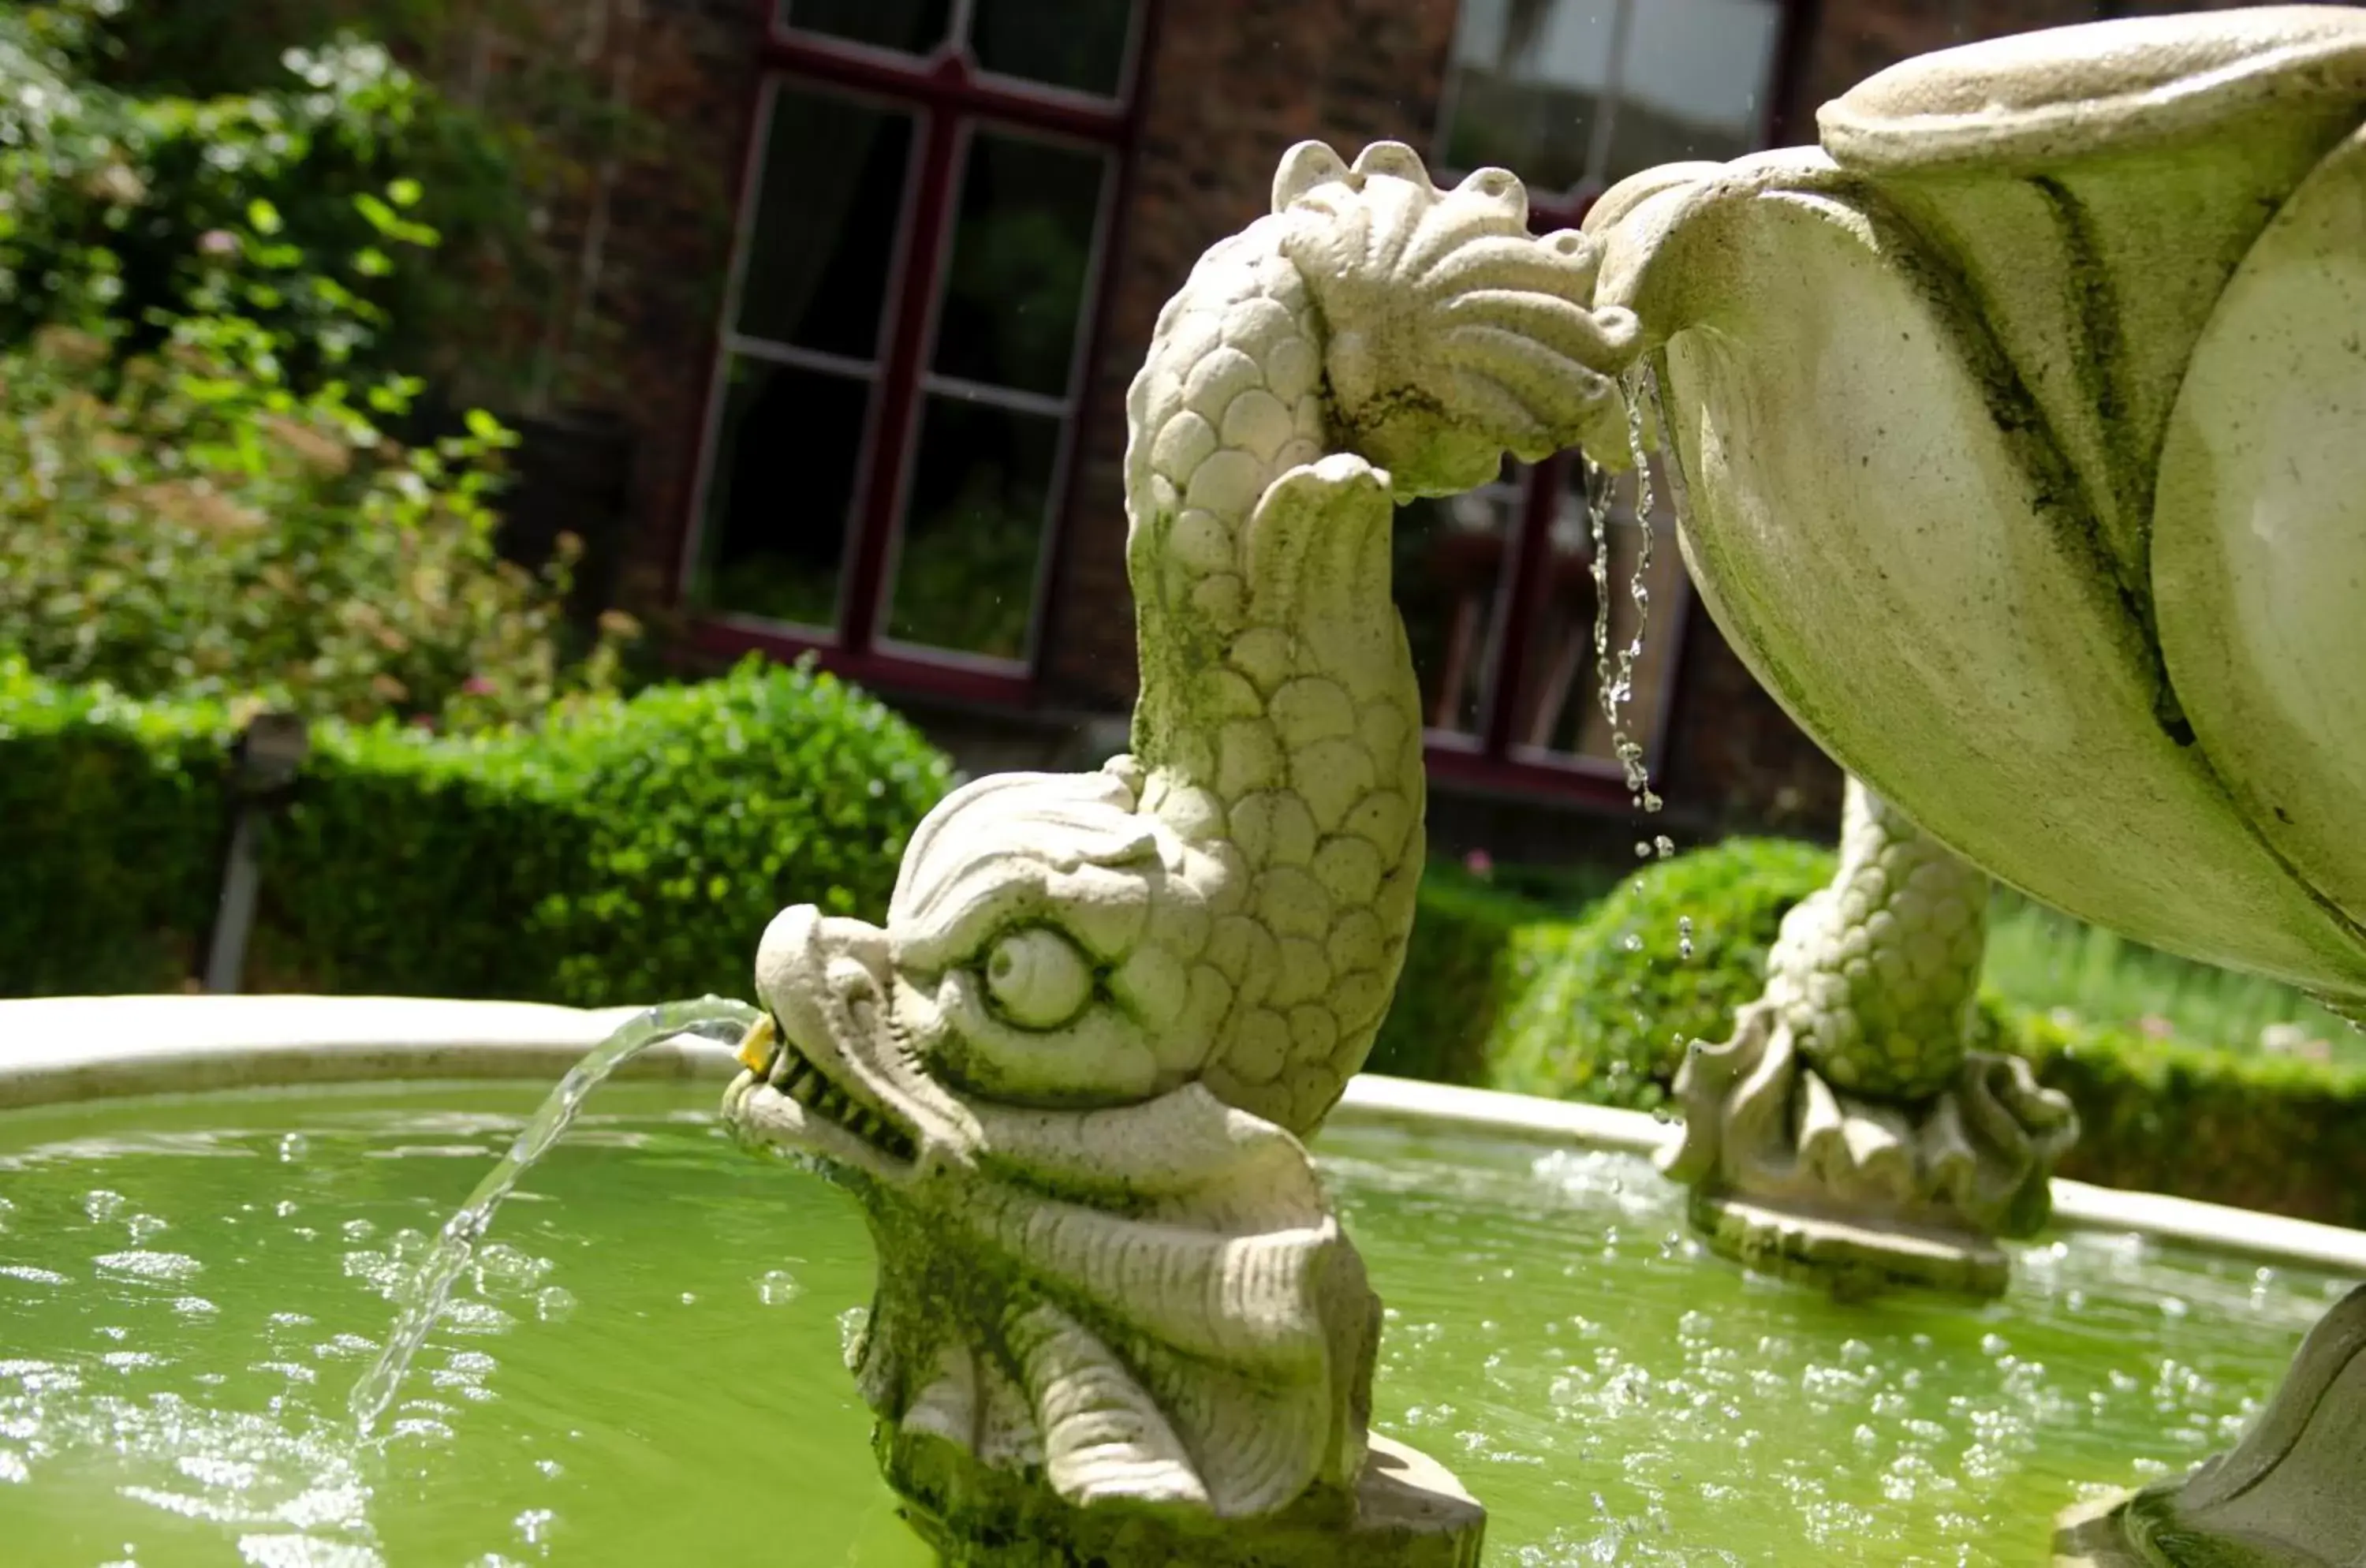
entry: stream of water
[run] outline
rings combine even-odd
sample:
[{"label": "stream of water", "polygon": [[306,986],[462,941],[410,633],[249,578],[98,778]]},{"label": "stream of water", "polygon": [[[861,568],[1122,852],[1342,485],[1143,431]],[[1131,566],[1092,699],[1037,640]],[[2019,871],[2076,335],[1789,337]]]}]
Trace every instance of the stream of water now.
[{"label": "stream of water", "polygon": [[440,1231],[436,1244],[402,1296],[405,1303],[376,1363],[351,1391],[350,1408],[361,1436],[366,1438],[395,1397],[411,1362],[446,1306],[453,1286],[471,1262],[501,1202],[574,1122],[590,1095],[626,1063],[660,1043],[685,1034],[702,1034],[720,1024],[741,1033],[762,1015],[748,1004],[710,996],[694,1001],[680,1001],[650,1007],[623,1024],[565,1075],[500,1160]]}]

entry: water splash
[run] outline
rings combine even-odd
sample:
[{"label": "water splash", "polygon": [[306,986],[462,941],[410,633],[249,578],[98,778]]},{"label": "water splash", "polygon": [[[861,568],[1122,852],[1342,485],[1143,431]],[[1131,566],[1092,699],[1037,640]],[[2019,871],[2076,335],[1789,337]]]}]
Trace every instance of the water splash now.
[{"label": "water splash", "polygon": [[749,1005],[711,997],[648,1008],[625,1022],[566,1074],[514,1141],[507,1154],[444,1226],[435,1246],[401,1293],[405,1303],[374,1367],[354,1388],[348,1405],[362,1437],[366,1439],[395,1397],[410,1363],[443,1314],[454,1284],[469,1268],[501,1203],[572,1124],[591,1093],[623,1066],[658,1043],[688,1033],[706,1033],[718,1025],[728,1026],[735,1039],[762,1015]]},{"label": "water splash", "polygon": [[1635,668],[1644,650],[1650,615],[1649,576],[1652,564],[1654,494],[1644,425],[1644,407],[1656,391],[1648,368],[1631,373],[1626,380],[1629,454],[1635,476],[1634,516],[1639,539],[1637,558],[1627,586],[1637,611],[1632,637],[1613,654],[1610,646],[1609,524],[1616,481],[1606,469],[1588,458],[1584,491],[1591,537],[1595,614],[1593,640],[1601,704],[1610,728],[1612,748],[1637,807],[1650,814],[1661,810],[1664,802],[1651,787],[1642,747],[1622,727],[1621,710],[1632,701]]}]

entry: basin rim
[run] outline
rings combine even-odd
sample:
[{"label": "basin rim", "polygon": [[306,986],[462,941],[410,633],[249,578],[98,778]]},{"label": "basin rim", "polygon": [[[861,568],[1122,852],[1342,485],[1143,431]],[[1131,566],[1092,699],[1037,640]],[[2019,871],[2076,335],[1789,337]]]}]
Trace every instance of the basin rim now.
[{"label": "basin rim", "polygon": [[[107,1099],[375,1082],[554,1081],[639,1007],[585,1010],[547,1004],[402,997],[143,996],[0,999],[0,1113]],[[1675,1140],[1679,1127],[1642,1112],[1363,1073],[1350,1080],[1331,1125],[1397,1129],[1432,1136],[1490,1136],[1562,1148],[1651,1156]],[[2366,1232],[2160,1194],[2107,1189],[2056,1178],[2052,1184],[2055,1228],[2123,1233],[2260,1261],[2366,1276]],[[619,1073],[625,1078],[726,1082],[740,1069],[728,1045],[681,1036],[652,1048]]]}]

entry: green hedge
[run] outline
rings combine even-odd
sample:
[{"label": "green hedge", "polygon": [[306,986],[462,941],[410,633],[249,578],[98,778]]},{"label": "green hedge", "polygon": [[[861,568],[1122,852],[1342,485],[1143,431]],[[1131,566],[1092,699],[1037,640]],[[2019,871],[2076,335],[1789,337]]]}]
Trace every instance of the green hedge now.
[{"label": "green hedge", "polygon": [[2059,1174],[2109,1187],[2157,1191],[2356,1227],[2366,1224],[2366,1073],[2300,1059],[2247,1055],[2123,1032],[2095,1029],[2062,1017],[2035,1013],[2011,1015],[1992,1008],[1990,1019],[1998,1039],[2035,1064],[2041,1080],[2068,1095],[2081,1115],[2080,1137]]},{"label": "green hedge", "polygon": [[[457,740],[389,727],[323,728],[295,798],[269,834],[250,982],[256,988],[517,998],[595,1005],[746,988],[755,939],[780,906],[798,900],[873,916],[884,907],[906,836],[951,782],[946,761],[876,701],[822,674],[749,664],[702,686],[658,688],[537,734]],[[1722,1037],[1732,1008],[1754,994],[1782,913],[1830,874],[1825,852],[1784,842],[1735,840],[1643,869],[1589,910],[1573,912],[1448,869],[1425,882],[1402,987],[1369,1063],[1378,1071],[1646,1108],[1661,1103],[1687,1037]],[[194,969],[217,892],[231,715],[218,704],[140,704],[40,681],[0,662],[0,996],[178,989]],[[1983,1026],[2078,1105],[2084,1129],[2064,1175],[2366,1226],[2366,1072],[2202,1048],[2013,1009],[1989,998]],[[1677,953],[1686,918],[1694,951]]]},{"label": "green hedge", "polygon": [[1515,946],[1526,933],[1555,918],[1543,903],[1499,890],[1445,864],[1431,866],[1419,891],[1415,919],[1398,989],[1366,1065],[1369,1072],[1470,1085],[1488,1081],[1488,1053],[1501,1005],[1517,991]]},{"label": "green hedge", "polygon": [[[265,841],[262,903],[249,965],[253,988],[527,998],[595,1005],[746,988],[756,937],[781,906],[808,900],[840,914],[883,910],[907,835],[951,783],[948,761],[874,699],[824,674],[749,663],[715,682],[653,690],[535,732],[462,739],[391,727],[322,728],[293,799]],[[11,840],[0,858],[0,995],[177,989],[193,971],[219,885],[231,713],[216,704],[130,704],[98,691],[59,687],[0,664],[0,815]]]},{"label": "green hedge", "polygon": [[[1403,985],[1370,1065],[1380,1070],[1639,1109],[1660,1106],[1690,1038],[1724,1038],[1734,1007],[1756,995],[1783,913],[1830,876],[1829,852],[1792,842],[1733,840],[1646,868],[1583,916],[1470,888],[1453,876],[1425,889]],[[2101,1185],[2162,1192],[2363,1227],[2366,1224],[2366,1070],[2195,1045],[2011,1005],[1992,993],[1982,999],[1986,1044],[2028,1056],[2044,1082],[2068,1094],[2081,1116],[2082,1135],[2059,1173]],[[1690,919],[1694,952],[1682,957],[1680,919]]]},{"label": "green hedge", "polygon": [[1519,984],[1487,1054],[1493,1087],[1649,1111],[1663,1103],[1693,1038],[1724,1039],[1735,1009],[1759,993],[1767,953],[1785,912],[1831,878],[1833,862],[1828,851],[1789,840],[1737,839],[1646,868],[1627,881],[1582,920],[1534,929],[1517,939]]}]

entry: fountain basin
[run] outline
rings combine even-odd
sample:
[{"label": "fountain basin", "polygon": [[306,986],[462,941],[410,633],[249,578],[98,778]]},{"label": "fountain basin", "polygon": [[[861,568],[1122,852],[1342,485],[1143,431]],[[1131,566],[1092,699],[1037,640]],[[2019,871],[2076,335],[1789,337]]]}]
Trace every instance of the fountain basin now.
[{"label": "fountain basin", "polygon": [[[839,1366],[842,1318],[869,1299],[871,1247],[855,1207],[819,1180],[749,1159],[721,1134],[715,1111],[730,1053],[698,1042],[661,1047],[628,1069],[495,1224],[487,1265],[417,1365],[382,1443],[352,1442],[343,1401],[393,1316],[381,1290],[496,1156],[546,1086],[624,1015],[413,999],[159,998],[0,1003],[0,1506],[28,1562],[519,1562],[758,1560],[922,1564],[867,1453],[870,1419]],[[1364,1077],[1313,1146],[1390,1311],[1374,1427],[1447,1460],[1491,1510],[1488,1562],[2037,1562],[2054,1513],[2093,1490],[2141,1483],[2225,1446],[2339,1289],[2366,1272],[2366,1235],[2204,1205],[2056,1183],[2056,1230],[2019,1250],[2013,1292],[1988,1308],[1904,1295],[1857,1307],[1740,1272],[1683,1237],[1683,1198],[1644,1158],[1672,1131],[1642,1115]]]}]

